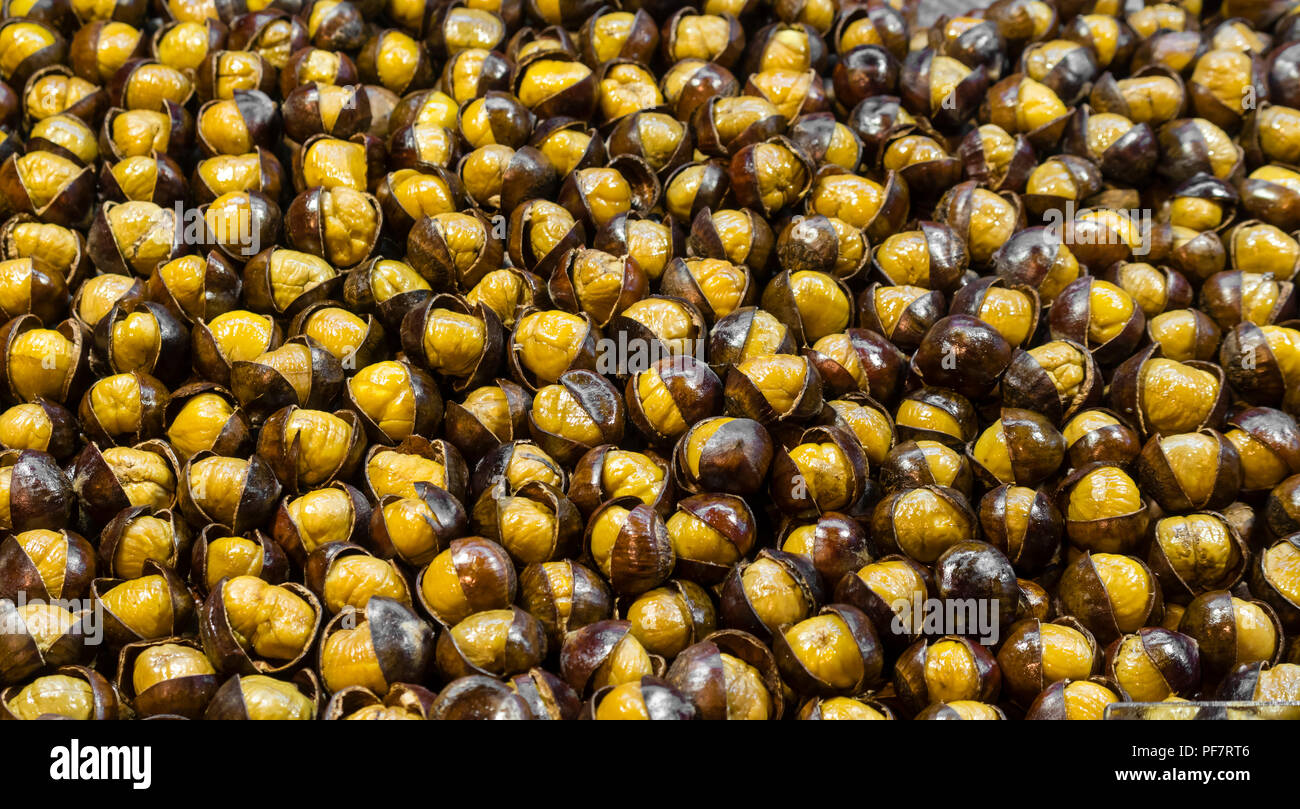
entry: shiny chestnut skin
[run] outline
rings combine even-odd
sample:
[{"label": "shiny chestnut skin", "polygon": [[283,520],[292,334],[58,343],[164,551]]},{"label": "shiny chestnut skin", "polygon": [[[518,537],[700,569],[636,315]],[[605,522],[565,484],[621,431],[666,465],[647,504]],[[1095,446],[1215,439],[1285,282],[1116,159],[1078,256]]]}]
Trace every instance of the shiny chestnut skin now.
[{"label": "shiny chestnut skin", "polygon": [[[90,544],[78,534],[67,530],[45,533],[49,529],[35,529],[35,533],[23,531],[12,534],[0,542],[0,598],[14,600],[22,593],[28,600],[77,599],[84,597],[97,573],[96,554]],[[57,570],[41,563],[50,548],[63,545],[64,560]],[[63,578],[61,582],[56,579],[60,574]]]},{"label": "shiny chestnut skin", "polygon": [[994,386],[1011,361],[1011,347],[1000,333],[983,321],[969,315],[951,315],[935,323],[925,335],[912,360],[913,370],[928,384],[949,388],[972,399],[980,397]]},{"label": "shiny chestnut skin", "polygon": [[[899,699],[908,713],[915,714],[937,702],[959,699],[969,699],[991,703],[996,701],[1001,689],[1002,676],[999,664],[984,646],[967,638],[959,636],[943,636],[932,640],[922,639],[906,649],[894,663],[892,680]],[[947,681],[932,684],[928,674],[931,667],[930,654],[936,651],[934,668],[948,675]]]},{"label": "shiny chestnut skin", "polygon": [[[1206,390],[1200,395],[1197,409],[1178,416],[1163,414],[1153,420],[1150,407],[1146,403],[1146,392],[1144,367],[1154,360],[1159,360],[1159,346],[1148,346],[1118,366],[1112,378],[1109,398],[1111,406],[1117,413],[1134,421],[1140,433],[1147,435],[1153,432],[1186,430],[1217,426],[1222,421],[1226,407],[1226,383],[1236,383],[1236,378],[1225,373],[1232,365],[1221,366],[1211,363],[1194,360],[1159,367],[1188,376],[1192,372],[1201,375],[1193,377],[1207,387],[1213,383],[1214,390]],[[1226,340],[1224,351],[1228,350]]]},{"label": "shiny chestnut skin", "polygon": [[37,529],[60,530],[69,525],[76,499],[86,488],[76,476],[83,469],[74,464],[69,475],[61,469],[52,455],[38,450],[7,450],[0,454],[0,473],[8,478],[7,496],[9,513],[6,528],[17,533]]},{"label": "shiny chestnut skin", "polygon": [[941,599],[961,599],[966,598],[987,599],[996,611],[996,626],[965,626],[960,620],[954,629],[957,634],[977,639],[983,644],[995,630],[1001,636],[1014,620],[1020,592],[1014,570],[1009,560],[1000,550],[990,544],[974,540],[966,540],[953,545],[943,552],[936,561],[934,569],[936,592]]},{"label": "shiny chestnut skin", "polygon": [[[1088,346],[1099,365],[1113,365],[1121,358],[1127,358],[1143,336],[1146,320],[1141,309],[1127,292],[1108,284],[1103,288],[1110,298],[1099,298],[1097,282],[1084,276],[1063,288],[1052,305],[1050,319],[1052,336],[1056,339],[1064,339]],[[1130,309],[1129,316],[1116,323],[1114,315],[1102,315],[1093,310],[1104,302],[1113,307],[1115,298]],[[1103,316],[1108,319],[1098,323]]]},{"label": "shiny chestnut skin", "polygon": [[[775,430],[787,423],[806,422],[822,412],[824,400],[820,375],[808,357],[789,358],[782,355],[760,356],[730,368],[725,378],[723,391],[727,412],[732,415],[757,421]],[[769,396],[761,385],[777,387],[787,380],[796,382],[788,403],[780,395]],[[780,405],[785,405],[780,411],[776,408]]]},{"label": "shiny chestnut skin", "polygon": [[189,566],[191,587],[201,594],[205,594],[234,570],[250,571],[255,569],[258,577],[272,584],[283,583],[289,574],[289,560],[281,544],[260,530],[255,530],[244,536],[230,537],[221,525],[211,524],[199,531],[191,546]]},{"label": "shiny chestnut skin", "polygon": [[767,431],[758,421],[740,418],[718,417],[727,419],[704,439],[697,462],[691,462],[688,451],[693,435],[714,419],[701,422],[690,429],[679,439],[673,454],[673,470],[679,485],[690,493],[711,492],[725,492],[744,496],[755,493],[764,484],[773,456],[773,443]]},{"label": "shiny chestnut skin", "polygon": [[[91,583],[90,594],[102,608],[104,616],[104,638],[110,648],[117,649],[129,643],[191,632],[196,615],[194,598],[178,575],[170,569],[153,560],[146,560],[142,567],[144,578],[134,580],[126,580],[111,578],[97,578]],[[151,599],[124,601],[119,604],[104,600],[112,591],[120,587],[130,588],[145,582]],[[158,607],[161,599],[167,602],[169,613],[156,627],[149,624],[139,624],[134,620],[133,609],[148,609]],[[115,607],[122,607],[128,614],[120,614]]]},{"label": "shiny chestnut skin", "polygon": [[[761,638],[772,638],[783,625],[777,622],[778,616],[790,612],[805,618],[814,613],[824,596],[821,578],[809,557],[777,550],[763,549],[753,561],[743,561],[733,567],[722,585],[720,596],[720,623],[724,628],[740,629]],[[745,570],[761,563],[765,576],[793,584],[793,589],[788,594],[784,604],[776,605],[780,612],[764,616],[768,608],[766,604],[755,604],[746,588]],[[767,592],[759,592],[758,597],[768,596]]]},{"label": "shiny chestnut skin", "polygon": [[893,417],[899,438],[905,440],[931,440],[954,446],[963,445],[978,436],[977,410],[969,399],[946,388],[936,387],[919,387],[904,395]]},{"label": "shiny chestnut skin", "polygon": [[[317,718],[325,701],[319,678],[311,669],[302,669],[286,680],[276,680],[265,675],[234,674],[217,689],[203,715],[204,719],[223,720],[284,719],[309,720]],[[277,705],[280,710],[268,710],[259,705],[256,697],[260,688],[278,688],[290,686],[297,697],[291,710],[293,715],[285,715],[282,711],[289,706]],[[267,680],[273,680],[281,685],[270,686]],[[246,691],[252,691],[252,702]]]},{"label": "shiny chestnut skin", "polygon": [[[636,497],[662,514],[668,513],[674,500],[668,461],[654,452],[632,454],[611,444],[596,446],[577,460],[572,472],[566,496],[588,517],[604,503],[616,496],[619,491],[633,491]],[[619,476],[625,476],[623,487],[618,485]]]},{"label": "shiny chestnut skin", "polygon": [[[647,654],[630,632],[631,623],[620,620],[602,620],[587,625],[566,635],[559,653],[560,673],[566,683],[579,695],[589,694],[608,684],[623,681],[629,675],[635,676],[639,670],[640,674],[661,675],[667,666],[661,657]],[[640,654],[630,655],[637,660],[631,667],[616,658],[626,648],[640,650]]]},{"label": "shiny chestnut skin", "polygon": [[[666,679],[694,704],[701,719],[730,719],[733,711],[728,686],[732,684],[726,673],[736,668],[734,661],[729,668],[722,656],[727,655],[756,671],[766,692],[768,707],[765,712],[767,719],[781,719],[784,706],[784,696],[774,657],[769,649],[753,636],[736,630],[719,630],[681,652],[666,672]],[[755,709],[751,699],[750,712],[744,718],[753,718]]]},{"label": "shiny chestnut skin", "polygon": [[1064,425],[1068,419],[1084,408],[1099,401],[1104,387],[1102,373],[1092,353],[1083,345],[1067,340],[1055,340],[1024,350],[1016,350],[1001,382],[1004,406],[1032,410],[1042,414],[1055,424]]},{"label": "shiny chestnut skin", "polygon": [[1300,529],[1300,491],[1300,475],[1291,475],[1270,490],[1265,501],[1264,513],[1265,525],[1274,537],[1285,537]]},{"label": "shiny chestnut skin", "polygon": [[[606,575],[614,592],[620,596],[636,596],[662,583],[668,578],[675,563],[675,553],[662,517],[654,508],[635,497],[625,496],[608,500],[593,513],[587,523],[584,544],[591,559],[599,570]],[[616,531],[613,537],[609,536],[610,531]]]},{"label": "shiny chestnut skin", "polygon": [[1027,284],[1035,287],[1044,305],[1052,304],[1059,293],[1083,272],[1079,261],[1061,238],[1061,234],[1048,227],[1029,227],[1016,232],[993,256],[994,271],[997,275],[1015,283]]},{"label": "shiny chestnut skin", "polygon": [[[215,673],[197,641],[178,637],[127,644],[119,651],[115,687],[141,717],[164,715],[195,719],[200,718],[220,685],[220,676]],[[140,674],[164,675],[147,688],[137,691],[135,683]],[[174,674],[170,669],[174,663],[178,672],[190,672]]]},{"label": "shiny chestnut skin", "polygon": [[[721,412],[722,385],[711,368],[689,355],[679,355],[656,360],[650,367],[629,377],[625,391],[628,416],[638,431],[648,440],[664,448],[674,444],[688,425]],[[656,393],[659,384],[666,388],[678,418],[660,411],[665,407],[658,399],[652,404],[646,401],[643,388]],[[678,428],[677,419],[682,420],[682,427]]]},{"label": "shiny chestnut skin", "polygon": [[[875,629],[866,615],[856,608],[846,604],[831,604],[822,608],[817,615],[773,635],[774,655],[782,676],[797,693],[826,696],[842,696],[848,693],[857,693],[879,681],[883,672],[883,654]],[[803,645],[810,631],[812,637],[818,637],[825,628],[825,623],[812,630],[804,629],[811,622],[826,622],[837,626],[834,651],[836,656],[845,655],[848,668],[833,680],[818,670],[821,666],[811,666],[800,654],[808,651]]]},{"label": "shiny chestnut skin", "polygon": [[[1161,627],[1146,627],[1131,635],[1127,635],[1113,642],[1106,650],[1106,672],[1109,680],[1114,683],[1121,696],[1134,701],[1160,701],[1171,695],[1190,698],[1199,690],[1201,683],[1200,656],[1198,645],[1187,635]],[[1156,683],[1143,682],[1142,674],[1150,670],[1158,674],[1161,682]]]},{"label": "shiny chestnut skin", "polygon": [[[1003,407],[996,422],[967,447],[967,455],[977,476],[992,485],[1012,482],[1027,486],[1037,485],[1056,472],[1065,458],[1065,440],[1048,419],[1035,411]],[[1005,448],[1006,460],[1004,465],[1001,455]]]},{"label": "shiny chestnut skin", "polygon": [[[1137,558],[1110,554],[1097,554],[1087,551],[1074,560],[1064,571],[1058,585],[1057,608],[1061,614],[1074,616],[1101,642],[1108,644],[1124,633],[1157,623],[1163,612],[1162,591],[1147,565]],[[1120,594],[1125,607],[1122,612],[1117,611],[1115,600],[1109,596],[1105,576],[1115,569],[1130,573],[1140,591]],[[1113,579],[1117,588],[1126,586],[1130,583],[1116,575]],[[1101,566],[1093,556],[1100,557]]]},{"label": "shiny chestnut skin", "polygon": [[[1188,604],[1178,631],[1194,640],[1199,646],[1203,684],[1209,687],[1215,686],[1240,665],[1254,662],[1275,663],[1280,653],[1280,624],[1272,608],[1262,602],[1239,599],[1226,590],[1211,590],[1198,596]],[[1239,615],[1249,611],[1252,617],[1246,622]]]},{"label": "shiny chestnut skin", "polygon": [[613,597],[608,585],[596,572],[577,562],[565,560],[530,564],[519,571],[519,604],[541,622],[549,640],[558,648],[566,635],[585,626],[608,619],[613,615]]},{"label": "shiny chestnut skin", "polygon": [[891,327],[886,325],[889,321],[882,317],[881,297],[893,294],[914,294],[911,289],[902,289],[871,283],[858,298],[858,320],[862,327],[881,334],[905,351],[915,350],[930,327],[948,312],[943,294],[936,289],[921,293],[908,305]]},{"label": "shiny chestnut skin", "polygon": [[[124,481],[117,474],[127,464],[144,472],[141,482],[157,485],[159,491],[149,493],[148,501],[160,507],[169,507],[177,502],[176,482],[182,466],[171,446],[160,440],[150,440],[130,448],[112,447],[102,450],[94,443],[89,444],[77,455],[68,471],[79,517],[98,527],[106,523],[122,510],[133,504],[132,497],[137,487],[127,490],[127,486],[138,481]],[[75,503],[69,497],[65,507],[60,500],[49,501],[44,506],[43,525],[50,525],[51,513],[48,509],[53,505],[57,507],[53,512],[55,523],[52,527],[61,527],[67,520],[68,511]],[[24,458],[14,455],[0,455],[0,465],[13,456],[15,468]],[[58,493],[66,481],[61,475],[56,480]]]},{"label": "shiny chestnut skin", "polygon": [[1253,663],[1245,663],[1233,670],[1221,683],[1217,692],[1218,698],[1229,700],[1246,700],[1258,702],[1279,701],[1278,697],[1289,700],[1295,690],[1288,687],[1289,678],[1294,676],[1294,663],[1284,663],[1273,665],[1258,661]]},{"label": "shiny chestnut skin", "polygon": [[[156,510],[147,506],[138,506],[125,509],[106,525],[100,535],[99,568],[105,575],[126,579],[139,577],[144,560],[151,559],[171,569],[182,569],[188,560],[193,536],[179,513],[172,509]],[[163,541],[159,542],[158,533],[164,533]],[[143,531],[155,534],[142,536]]]},{"label": "shiny chestnut skin", "polygon": [[[92,370],[102,375],[114,373],[139,372],[153,375],[173,384],[183,378],[190,368],[190,340],[186,323],[177,317],[167,303],[138,299],[130,292],[116,302],[95,324],[93,332]],[[157,269],[151,279],[151,287],[164,287]],[[132,339],[132,332],[143,332],[143,347],[141,338]],[[172,300],[167,290],[160,290],[160,295]]]},{"label": "shiny chestnut skin", "polygon": [[849,109],[866,99],[892,93],[897,87],[900,77],[900,67],[897,60],[886,48],[876,45],[861,45],[842,55],[834,70],[832,76],[837,102],[844,108]]},{"label": "shiny chestnut skin", "polygon": [[[1215,509],[1224,507],[1234,500],[1241,486],[1241,463],[1236,446],[1216,430],[1205,428],[1194,434],[1149,439],[1138,459],[1136,469],[1143,489],[1167,512],[1184,512],[1199,509]],[[1185,460],[1174,455],[1180,445],[1209,449],[1213,454],[1213,463],[1205,463],[1202,456],[1184,455]]]},{"label": "shiny chestnut skin", "polygon": [[[1042,489],[1030,489],[1012,484],[1003,484],[987,492],[980,500],[978,514],[981,528],[986,539],[1005,554],[1020,574],[1035,574],[1055,559],[1059,551],[1064,529],[1063,518],[1049,493]],[[1023,532],[1016,529],[1023,524]]]},{"label": "shiny chestnut skin", "polygon": [[[85,624],[88,614],[85,610],[71,611],[55,606],[37,605],[16,607],[14,601],[6,600],[0,603],[0,615],[9,629],[0,642],[0,681],[7,685],[20,683],[34,675],[65,665],[77,664],[85,659],[88,647]],[[43,617],[51,623],[43,626],[38,623]],[[51,620],[52,615],[57,615],[57,619]]]},{"label": "shiny chestnut skin", "polygon": [[1089,631],[1073,617],[1063,617],[1050,622],[1035,618],[1022,619],[1013,625],[997,654],[997,660],[1007,694],[1017,704],[1028,705],[1046,688],[1060,679],[1085,679],[1101,670],[1103,662],[1102,651]]},{"label": "shiny chestnut skin", "polygon": [[[381,683],[390,687],[395,683],[421,682],[434,657],[434,631],[405,603],[376,594],[368,600],[362,610],[348,605],[324,626],[320,633],[317,669],[326,688],[336,692],[349,685],[360,685],[363,678],[373,682],[378,674],[377,690],[386,690]],[[333,654],[342,654],[347,675],[340,674],[331,665]],[[355,646],[349,649],[346,644],[355,637],[363,638],[369,648],[359,653]],[[362,655],[371,656],[376,666],[364,675],[358,671],[367,661]]]},{"label": "shiny chestnut skin", "polygon": [[867,482],[866,475],[868,463],[860,445],[850,433],[839,428],[818,426],[805,431],[798,438],[798,446],[791,450],[779,447],[775,454],[769,491],[776,506],[786,515],[798,518],[812,518],[828,511],[853,508],[866,492]]},{"label": "shiny chestnut skin", "polygon": [[479,674],[470,674],[453,679],[439,692],[429,708],[429,719],[442,720],[529,720],[539,718],[575,718],[578,711],[576,696],[563,684],[569,699],[574,702],[573,717],[538,717],[523,698],[512,690],[510,686],[495,678]]},{"label": "shiny chestnut skin", "polygon": [[[430,370],[453,380],[453,387],[458,393],[485,383],[499,366],[503,350],[503,330],[496,313],[484,304],[471,305],[465,298],[448,293],[438,293],[406,312],[401,325],[401,337],[403,348],[408,356],[419,361]],[[443,349],[436,342],[440,317],[446,320],[448,311],[456,324],[474,322],[476,332],[481,325],[481,350],[471,362],[463,362],[453,354],[449,363],[443,364],[438,352]],[[448,328],[447,333],[458,334]],[[432,334],[434,342],[429,342]]]},{"label": "shiny chestnut skin", "polygon": [[906,373],[906,354],[884,336],[867,328],[850,328],[838,335],[828,335],[825,339],[833,341],[831,347],[837,350],[850,349],[855,355],[849,362],[857,365],[857,375],[840,364],[842,359],[825,354],[815,348],[819,344],[804,349],[803,353],[812,363],[821,379],[823,401],[838,395],[864,393],[883,402],[892,401],[903,386]]},{"label": "shiny chestnut skin", "polygon": [[223,477],[218,478],[221,483],[208,479],[213,474],[203,469],[206,464],[219,474],[225,473],[232,460],[237,463],[240,459],[229,459],[218,456],[210,450],[204,450],[191,457],[177,475],[178,483],[177,502],[181,511],[192,525],[199,526],[212,522],[223,524],[235,533],[241,533],[263,523],[271,514],[276,500],[282,491],[270,465],[259,456],[253,455],[243,464],[244,474],[234,507],[226,513],[227,502],[225,493],[208,489],[222,484],[233,487],[235,482]]},{"label": "shiny chestnut skin", "polygon": [[1274,609],[1285,629],[1292,630],[1300,623],[1300,606],[1292,593],[1288,575],[1278,563],[1294,555],[1297,549],[1296,542],[1300,537],[1289,535],[1274,542],[1266,543],[1251,561],[1248,574],[1251,592],[1256,594]]},{"label": "shiny chestnut skin", "polygon": [[39,717],[28,716],[25,711],[16,711],[11,707],[23,690],[24,686],[12,685],[0,692],[0,719],[17,719],[53,717],[58,718],[81,718],[93,720],[112,720],[128,718],[131,711],[124,698],[113,684],[103,675],[88,666],[78,665],[64,665],[55,670],[53,674],[81,680],[88,686],[90,702],[85,716],[67,717],[61,714],[44,714]]},{"label": "shiny chestnut skin", "polygon": [[787,521],[780,531],[782,548],[790,552],[799,553],[810,557],[828,589],[834,592],[841,579],[852,574],[872,560],[872,547],[867,533],[859,522],[839,512],[824,512],[812,522],[801,523],[793,521]]},{"label": "shiny chestnut skin", "polygon": [[[682,498],[675,505],[676,511],[667,517],[666,524],[676,557],[674,572],[677,576],[706,585],[713,585],[725,578],[735,562],[743,558],[753,548],[757,538],[757,524],[754,513],[744,499],[729,494],[704,493]],[[701,533],[712,541],[700,547],[693,541]]]}]

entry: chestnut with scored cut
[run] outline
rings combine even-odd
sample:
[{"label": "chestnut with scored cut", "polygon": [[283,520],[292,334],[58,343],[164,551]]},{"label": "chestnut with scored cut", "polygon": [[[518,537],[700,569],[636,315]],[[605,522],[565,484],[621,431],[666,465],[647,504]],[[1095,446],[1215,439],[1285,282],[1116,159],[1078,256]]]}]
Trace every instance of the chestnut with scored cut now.
[{"label": "chestnut with scored cut", "polygon": [[1146,538],[1151,512],[1143,492],[1133,477],[1120,466],[1097,462],[1073,469],[1058,486],[1059,505],[1065,520],[1066,536],[1077,548],[1112,553],[1126,553],[1135,550]]},{"label": "chestnut with scored cut", "polygon": [[613,597],[606,582],[596,573],[578,562],[565,560],[533,563],[521,568],[518,575],[519,587],[519,604],[541,623],[550,642],[558,648],[569,633],[612,617],[614,612]]},{"label": "chestnut with scored cut", "polygon": [[1025,486],[1037,485],[1057,471],[1065,458],[1065,442],[1063,437],[1047,419],[1034,411],[1003,407],[999,418],[968,446],[967,454],[976,473],[986,481],[995,484],[1014,483]]},{"label": "chestnut with scored cut", "polygon": [[1197,512],[1183,516],[1165,517],[1155,523],[1148,557],[1152,569],[1161,583],[1170,601],[1184,602],[1205,591],[1231,588],[1243,577],[1250,553],[1245,541],[1223,515],[1213,512]]},{"label": "chestnut with scored cut", "polygon": [[433,719],[437,695],[422,686],[408,683],[393,683],[382,698],[365,686],[357,685],[344,687],[332,695],[324,710],[324,719],[335,720],[423,721]]},{"label": "chestnut with scored cut", "polygon": [[1035,574],[1057,559],[1064,530],[1064,519],[1048,491],[1042,488],[1035,489],[1013,484],[1003,484],[989,491],[980,500],[978,514],[981,528],[986,539],[1005,554],[1020,574]]},{"label": "chestnut with scored cut", "polygon": [[1102,643],[1108,644],[1123,634],[1134,632],[1143,627],[1157,623],[1163,612],[1163,599],[1161,589],[1149,567],[1139,559],[1125,555],[1085,551],[1066,568],[1060,580],[1058,597],[1060,613],[1075,617]]},{"label": "chestnut with scored cut", "polygon": [[90,358],[92,369],[101,375],[133,373],[143,376],[151,376],[170,384],[185,378],[190,368],[189,330],[162,304],[151,301],[119,300],[96,324],[93,333],[93,351]]},{"label": "chestnut with scored cut", "polygon": [[247,459],[219,456],[210,451],[202,451],[189,459],[177,476],[177,503],[191,525],[199,526],[209,523],[219,523],[235,533],[241,533],[265,522],[270,515],[282,490],[270,465],[257,454]]},{"label": "chestnut with scored cut", "polygon": [[868,462],[859,444],[849,432],[832,427],[811,427],[798,436],[796,445],[788,449],[784,446],[777,449],[774,457],[769,492],[776,507],[786,515],[798,518],[813,518],[828,512],[851,510],[866,493]]},{"label": "chestnut with scored cut", "polygon": [[144,562],[151,560],[174,570],[183,569],[189,559],[192,534],[180,514],[171,509],[156,510],[146,506],[136,506],[124,510],[108,523],[100,533],[99,554],[99,568],[106,576],[127,579],[139,578],[143,573]]},{"label": "chestnut with scored cut", "polygon": [[175,636],[191,632],[195,616],[194,598],[178,575],[150,558],[143,563],[141,576],[135,579],[97,578],[91,583],[90,594],[103,614],[103,629],[105,641],[111,648],[119,648],[129,643]]},{"label": "chestnut with scored cut", "polygon": [[224,682],[213,697],[203,715],[204,719],[233,720],[283,720],[306,721],[317,718],[323,698],[318,677],[311,670],[301,670],[289,680],[278,679],[262,674],[236,673]]},{"label": "chestnut with scored cut", "polygon": [[89,648],[86,624],[89,612],[81,608],[75,613],[58,604],[38,602],[16,604],[7,599],[0,602],[0,619],[6,631],[0,641],[0,682],[7,684],[19,683],[37,673],[81,662]]},{"label": "chestnut with scored cut", "polygon": [[923,379],[926,384],[949,388],[970,398],[978,398],[992,388],[1011,362],[1011,347],[996,329],[977,318],[960,314],[946,317],[934,324],[926,334],[912,359],[912,367]]},{"label": "chestnut with scored cut", "polygon": [[92,720],[114,720],[128,718],[129,710],[118,690],[102,675],[90,667],[79,665],[67,665],[57,669],[55,673],[36,678],[24,686],[13,685],[0,692],[0,719],[31,720],[46,718]]},{"label": "chestnut with scored cut", "polygon": [[437,640],[435,663],[438,672],[446,681],[470,674],[479,674],[503,678],[522,673],[537,665],[547,656],[547,638],[538,620],[520,608],[512,607],[475,613],[443,632]]},{"label": "chestnut with scored cut", "polygon": [[210,592],[222,579],[242,575],[254,575],[272,584],[282,583],[288,577],[289,563],[282,546],[260,530],[255,530],[244,536],[232,536],[221,526],[212,524],[204,527],[194,539],[190,556],[190,583],[200,594]]},{"label": "chestnut with scored cut", "polygon": [[783,626],[803,620],[815,612],[825,595],[820,577],[811,560],[805,556],[772,549],[762,549],[752,561],[742,561],[734,566],[720,588],[720,623],[724,628],[740,629],[764,639],[772,638]]},{"label": "chestnut with scored cut", "polygon": [[803,620],[773,635],[774,656],[783,677],[797,693],[826,696],[843,696],[860,692],[880,681],[883,667],[883,656],[875,630],[865,614],[853,607],[845,604],[832,604],[823,607],[817,615]]},{"label": "chestnut with scored cut", "polygon": [[1032,618],[1021,620],[1013,625],[997,654],[997,663],[1007,695],[1017,704],[1028,705],[1049,686],[1060,681],[1085,680],[1102,670],[1103,655],[1093,636],[1078,620],[1068,616],[1050,621]]},{"label": "chestnut with scored cut", "polygon": [[752,635],[735,630],[720,630],[682,651],[673,662],[665,678],[692,701],[701,719],[776,720],[783,716],[784,696],[774,657],[768,648]]},{"label": "chestnut with scored cut", "polygon": [[443,625],[452,626],[476,612],[504,608],[514,601],[519,584],[513,564],[505,550],[494,542],[478,537],[467,537],[454,540],[420,572],[415,582],[419,602],[428,613]]},{"label": "chestnut with scored cut", "polygon": [[1264,602],[1238,598],[1226,590],[1210,590],[1199,595],[1188,603],[1178,630],[1197,643],[1200,653],[1202,683],[1206,688],[1215,686],[1240,665],[1261,662],[1273,665],[1279,660],[1281,627],[1275,612]]},{"label": "chestnut with scored cut", "polygon": [[310,409],[319,409],[335,401],[342,387],[343,369],[339,360],[311,337],[301,335],[291,338],[277,348],[269,350],[247,359],[235,360],[231,365],[231,389],[254,423],[259,423],[281,408],[293,404]]},{"label": "chestnut with scored cut", "polygon": [[960,636],[944,636],[932,641],[920,640],[907,649],[893,665],[893,684],[900,701],[909,713],[918,713],[933,704],[961,700],[971,700],[989,703],[995,702],[1001,689],[1002,675],[1000,665],[982,645]]},{"label": "chestnut with scored cut", "polygon": [[1206,428],[1197,432],[1151,437],[1138,459],[1137,470],[1143,490],[1149,493],[1163,509],[1169,512],[1185,512],[1193,510],[1222,508],[1234,500],[1241,487],[1242,471],[1240,456],[1235,444],[1213,429]]},{"label": "chestnut with scored cut", "polygon": [[[1141,434],[1189,432],[1205,427],[1216,427],[1222,420],[1226,404],[1226,382],[1235,385],[1236,378],[1225,374],[1231,364],[1220,365],[1197,360],[1182,362],[1161,357],[1158,346],[1149,346],[1126,360],[1115,370],[1109,393],[1110,404],[1118,414],[1133,419]],[[1225,339],[1224,351],[1230,350]]]},{"label": "chestnut with scored cut", "polygon": [[199,719],[220,686],[219,676],[197,642],[190,639],[177,637],[138,642],[124,646],[119,653],[116,686],[120,694],[130,702],[136,712],[143,716],[174,715],[192,719]]},{"label": "chestnut with scored cut", "polygon": [[253,576],[242,575],[225,579],[210,591],[200,610],[200,634],[205,652],[219,672],[241,674],[273,674],[292,670],[315,647],[322,620],[322,608],[316,597],[305,587],[297,583],[271,584]]},{"label": "chestnut with scored cut", "polygon": [[[357,489],[346,483],[335,481],[328,485],[296,496],[286,496],[276,507],[271,521],[270,532],[277,546],[291,559],[300,566],[305,564],[307,557],[319,547],[332,542],[351,542],[362,544],[370,531],[372,508],[368,499]],[[235,547],[246,553],[252,553],[251,546],[237,542]]]},{"label": "chestnut with scored cut", "polygon": [[28,601],[62,599],[80,599],[86,595],[97,573],[96,554],[91,545],[80,535],[68,530],[33,529],[12,534],[0,542],[0,599],[17,600],[21,593]]},{"label": "chestnut with scored cut", "polygon": [[590,516],[584,538],[584,544],[597,569],[607,577],[615,593],[621,596],[636,596],[658,585],[668,578],[675,563],[675,552],[662,517],[651,507],[635,497],[625,496],[608,500]]}]

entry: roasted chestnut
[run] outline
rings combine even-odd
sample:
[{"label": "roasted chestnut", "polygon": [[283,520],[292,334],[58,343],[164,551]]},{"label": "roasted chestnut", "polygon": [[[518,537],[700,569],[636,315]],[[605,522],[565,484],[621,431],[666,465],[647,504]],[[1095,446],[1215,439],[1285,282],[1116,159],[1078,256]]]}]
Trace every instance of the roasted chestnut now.
[{"label": "roasted chestnut", "polygon": [[1205,685],[1214,686],[1241,664],[1263,662],[1271,665],[1277,662],[1281,649],[1280,644],[1281,628],[1276,614],[1263,602],[1247,600],[1236,597],[1226,590],[1210,590],[1199,595],[1188,604],[1178,631],[1191,638],[1199,647],[1202,677]]},{"label": "roasted chestnut", "polygon": [[1068,617],[1049,622],[1037,619],[1022,620],[1013,625],[997,654],[997,664],[1006,692],[1017,704],[1028,705],[1049,686],[1060,681],[1085,680],[1100,671],[1103,661],[1102,654],[1091,633],[1075,619]]},{"label": "roasted chestnut", "polygon": [[204,713],[204,719],[266,720],[312,720],[316,718],[321,700],[317,678],[310,672],[300,672],[290,681],[281,680],[262,674],[237,673],[224,682],[213,697]]},{"label": "roasted chestnut", "polygon": [[898,698],[909,713],[918,713],[932,704],[962,700],[972,700],[991,703],[996,701],[1002,682],[1000,665],[982,645],[960,636],[944,636],[932,641],[920,640],[905,651],[893,665],[893,682]]},{"label": "roasted chestnut", "polygon": [[180,578],[170,569],[151,559],[144,561],[141,576],[134,579],[97,578],[91,583],[90,594],[103,613],[103,629],[105,642],[111,647],[118,648],[132,642],[170,637],[191,631],[195,613],[194,599]]},{"label": "roasted chestnut", "polygon": [[[309,555],[318,548],[329,543],[350,542],[361,544],[370,530],[372,510],[369,502],[361,492],[345,483],[336,481],[326,487],[309,491],[296,497],[285,497],[276,507],[271,530],[275,541],[292,560],[303,566]],[[240,545],[246,550],[252,550],[246,545]]]},{"label": "roasted chestnut", "polygon": [[1115,684],[1121,696],[1128,700],[1140,702],[1160,702],[1172,697],[1189,697],[1195,695],[1201,685],[1200,654],[1196,643],[1189,636],[1161,627],[1145,627],[1136,633],[1123,636],[1111,644],[1106,653],[1108,679]]},{"label": "roasted chestnut", "polygon": [[1155,577],[1145,563],[1135,557],[1116,554],[1086,551],[1065,569],[1059,582],[1059,603],[1061,612],[1076,618],[1100,641],[1108,644],[1122,635],[1159,622],[1163,607],[1161,590]]},{"label": "roasted chestnut", "polygon": [[519,603],[531,614],[540,621],[550,642],[558,647],[568,633],[610,618],[613,612],[613,599],[607,584],[595,573],[577,562],[567,561],[552,561],[530,564],[519,572]]},{"label": "roasted chestnut", "polygon": [[701,719],[765,720],[781,718],[784,706],[783,691],[772,652],[752,635],[734,630],[721,630],[682,651],[669,669],[666,678],[694,704]]},{"label": "roasted chestnut", "polygon": [[843,604],[832,604],[825,607],[817,614],[773,634],[774,654],[782,676],[797,693],[826,696],[843,696],[858,693],[880,681],[883,665],[883,655],[875,630],[866,615],[854,607]]}]

